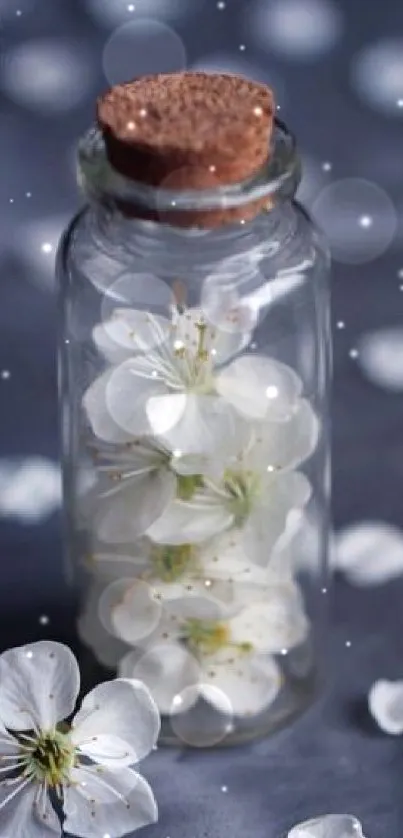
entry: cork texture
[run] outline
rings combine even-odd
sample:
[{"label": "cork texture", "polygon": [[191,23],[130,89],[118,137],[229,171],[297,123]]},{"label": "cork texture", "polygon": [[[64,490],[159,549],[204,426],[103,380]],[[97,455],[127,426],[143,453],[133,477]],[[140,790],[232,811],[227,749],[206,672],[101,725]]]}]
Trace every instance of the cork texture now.
[{"label": "cork texture", "polygon": [[[115,86],[99,99],[97,105],[98,124],[103,133],[108,159],[114,169],[129,179],[170,190],[213,189],[243,181],[254,175],[266,161],[273,127],[275,108],[273,94],[268,87],[237,75],[183,72],[142,77],[132,82]],[[218,210],[157,214],[160,220],[185,226],[199,224],[208,227],[254,216],[264,204],[260,201],[246,207]],[[135,210],[125,205],[122,209],[126,214]]]}]

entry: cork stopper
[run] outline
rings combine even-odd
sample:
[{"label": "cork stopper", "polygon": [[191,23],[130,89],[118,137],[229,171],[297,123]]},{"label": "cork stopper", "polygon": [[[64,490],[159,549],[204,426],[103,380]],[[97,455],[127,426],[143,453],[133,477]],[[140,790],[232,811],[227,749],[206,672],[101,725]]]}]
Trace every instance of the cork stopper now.
[{"label": "cork stopper", "polygon": [[[253,176],[266,162],[273,127],[275,107],[273,95],[269,87],[235,75],[186,72],[141,77],[131,82],[111,88],[97,103],[97,118],[104,137],[108,160],[116,171],[134,181],[168,190],[212,190],[244,181]],[[267,202],[267,198],[240,207],[205,210],[192,209],[188,212],[164,212],[163,216],[141,210],[140,216],[184,226],[212,227],[242,219],[252,219]],[[121,208],[124,213],[140,217],[135,207],[126,205]]]}]

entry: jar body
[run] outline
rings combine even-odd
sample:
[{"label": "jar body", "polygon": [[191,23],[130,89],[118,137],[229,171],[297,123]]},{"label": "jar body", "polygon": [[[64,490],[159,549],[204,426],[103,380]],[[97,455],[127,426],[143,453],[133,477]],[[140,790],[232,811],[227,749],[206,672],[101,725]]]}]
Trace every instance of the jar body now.
[{"label": "jar body", "polygon": [[248,223],[214,231],[182,230],[149,222],[137,222],[98,208],[88,208],[70,225],[59,250],[59,275],[62,316],[60,351],[61,408],[67,551],[79,594],[78,630],[83,643],[105,669],[142,680],[150,687],[162,715],[162,740],[201,747],[243,741],[267,733],[290,720],[311,702],[318,685],[325,605],[327,546],[329,530],[329,463],[328,396],[330,368],[328,257],[312,224],[297,204],[290,202]]}]

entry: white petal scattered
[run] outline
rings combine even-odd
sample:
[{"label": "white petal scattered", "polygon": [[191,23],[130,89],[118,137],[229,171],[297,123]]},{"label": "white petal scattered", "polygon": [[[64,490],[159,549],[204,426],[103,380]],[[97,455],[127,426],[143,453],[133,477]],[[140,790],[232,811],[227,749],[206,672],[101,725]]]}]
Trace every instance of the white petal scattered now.
[{"label": "white petal scattered", "polygon": [[16,519],[24,524],[32,524],[39,523],[44,520],[59,508],[62,494],[60,468],[50,460],[40,457],[33,457],[24,459],[8,459],[0,461],[0,517]]},{"label": "white petal scattered", "polygon": [[365,838],[361,825],[357,819],[349,815],[333,815],[329,814],[300,824],[294,827],[288,834],[288,838]]},{"label": "white petal scattered", "polygon": [[399,735],[403,733],[403,681],[399,681],[393,682],[385,680],[378,680],[372,687],[369,693],[368,701],[370,712],[380,728],[388,734]]},{"label": "white petal scattered", "polygon": [[334,563],[336,569],[342,572],[350,582],[358,585],[367,586],[385,583],[397,577],[403,573],[403,532],[396,527],[382,521],[365,521],[350,525],[336,534],[334,544],[335,556]]},{"label": "white petal scattered", "polygon": [[379,330],[364,335],[358,342],[358,349],[359,365],[364,374],[372,383],[390,391],[399,393],[403,391],[403,366],[402,362],[403,352],[403,328],[398,326]]}]

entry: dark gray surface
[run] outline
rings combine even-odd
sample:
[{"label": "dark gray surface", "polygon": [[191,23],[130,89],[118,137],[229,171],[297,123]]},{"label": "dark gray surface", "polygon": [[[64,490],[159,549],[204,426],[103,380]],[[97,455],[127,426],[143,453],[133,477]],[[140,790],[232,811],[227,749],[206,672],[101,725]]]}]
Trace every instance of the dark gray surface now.
[{"label": "dark gray surface", "polygon": [[[149,830],[150,838],[220,838],[249,836],[276,838],[299,820],[327,812],[351,812],[362,820],[367,838],[402,838],[403,743],[380,734],[370,722],[365,707],[365,694],[376,677],[403,677],[402,618],[403,582],[360,592],[339,581],[335,587],[327,698],[290,729],[254,746],[208,754],[159,751],[145,765],[160,803],[160,823]],[[57,459],[55,349],[55,307],[47,276],[28,255],[26,229],[31,221],[71,213],[77,205],[70,155],[73,142],[92,119],[92,99],[105,85],[101,72],[101,52],[109,33],[86,15],[83,0],[21,0],[22,17],[5,17],[1,45],[3,51],[30,38],[66,36],[73,46],[83,42],[94,69],[94,84],[79,107],[60,116],[43,116],[0,95],[2,168],[0,180],[1,253],[0,368],[11,370],[10,380],[0,380],[0,456],[40,454]],[[347,328],[335,331],[334,443],[334,515],[337,526],[367,517],[402,524],[403,436],[403,396],[382,393],[363,380],[348,352],[363,332],[402,321],[403,301],[396,272],[403,264],[403,244],[397,235],[391,247],[378,260],[358,266],[335,265],[333,284],[333,322],[344,320]],[[399,213],[403,205],[401,121],[360,105],[349,85],[348,67],[352,57],[362,45],[403,32],[403,6],[395,0],[378,3],[344,0],[338,4],[345,18],[344,35],[336,49],[315,60],[294,62],[248,47],[248,59],[264,73],[269,66],[281,80],[285,94],[281,115],[296,132],[303,150],[318,161],[332,161],[331,178],[358,176],[373,179],[390,192]],[[42,636],[75,642],[70,597],[62,572],[59,522],[54,518],[44,525],[32,527],[0,522],[0,644],[2,648]],[[240,25],[243,0],[230,0],[219,19],[213,2],[204,0],[204,9],[177,27],[186,43],[190,63],[220,51],[239,59],[238,44],[248,41]],[[50,626],[39,625],[39,614],[49,614]],[[28,257],[20,258],[19,244]]]}]

